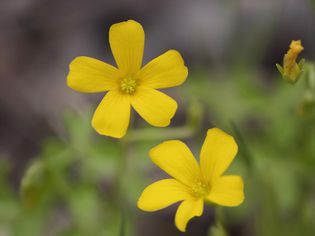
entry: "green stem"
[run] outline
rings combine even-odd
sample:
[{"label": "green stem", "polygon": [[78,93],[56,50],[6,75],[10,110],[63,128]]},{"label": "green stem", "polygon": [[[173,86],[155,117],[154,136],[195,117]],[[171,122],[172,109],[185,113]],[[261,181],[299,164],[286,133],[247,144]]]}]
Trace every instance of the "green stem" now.
[{"label": "green stem", "polygon": [[130,130],[125,139],[129,142],[149,141],[156,140],[173,139],[188,138],[192,136],[195,132],[194,128],[184,126],[183,127],[165,128],[164,129],[158,128],[160,129],[152,128],[140,129],[134,130]]},{"label": "green stem", "polygon": [[212,227],[210,233],[211,236],[226,236],[228,235],[224,228],[223,222],[224,222],[223,208],[219,206],[216,206],[215,209],[215,226]]},{"label": "green stem", "polygon": [[196,99],[191,99],[189,108],[187,110],[187,116],[186,123],[182,126],[178,127],[156,128],[131,129],[128,132],[128,133],[124,139],[127,142],[133,142],[158,140],[175,139],[179,139],[190,138],[197,133],[201,126],[202,122],[203,112],[203,108],[200,104]]},{"label": "green stem", "polygon": [[117,169],[116,174],[116,189],[115,196],[116,200],[121,216],[121,220],[119,232],[119,236],[124,236],[126,231],[126,229],[125,231],[126,226],[127,204],[124,197],[125,195],[125,180],[124,176],[127,169],[128,155],[129,143],[125,140],[121,140],[120,143],[120,148],[121,154],[118,159]]},{"label": "green stem", "polygon": [[126,220],[126,216],[123,211],[122,213],[121,211],[121,220],[120,227],[119,236],[125,236],[126,233],[125,226],[126,228],[125,224],[126,226],[125,222]]},{"label": "green stem", "polygon": [[240,154],[243,158],[249,171],[253,170],[253,157],[247,145],[241,132],[237,126],[233,121],[231,121],[231,125],[234,131],[235,137],[239,145],[239,152]]},{"label": "green stem", "polygon": [[218,206],[216,206],[215,209],[215,221],[217,226],[219,226],[219,225],[223,226],[224,218],[223,214],[223,210],[222,207]]}]

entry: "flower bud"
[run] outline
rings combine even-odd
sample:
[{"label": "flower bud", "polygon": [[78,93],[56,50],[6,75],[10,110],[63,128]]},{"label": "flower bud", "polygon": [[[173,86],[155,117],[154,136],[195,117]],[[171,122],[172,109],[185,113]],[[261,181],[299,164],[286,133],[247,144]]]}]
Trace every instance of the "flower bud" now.
[{"label": "flower bud", "polygon": [[285,55],[283,61],[283,68],[281,65],[277,64],[276,65],[284,80],[292,84],[294,84],[301,78],[301,74],[302,74],[305,61],[304,59],[301,59],[298,64],[296,61],[298,56],[304,49],[301,43],[301,40],[296,40],[298,41],[293,40],[290,45],[290,47],[288,51]]}]

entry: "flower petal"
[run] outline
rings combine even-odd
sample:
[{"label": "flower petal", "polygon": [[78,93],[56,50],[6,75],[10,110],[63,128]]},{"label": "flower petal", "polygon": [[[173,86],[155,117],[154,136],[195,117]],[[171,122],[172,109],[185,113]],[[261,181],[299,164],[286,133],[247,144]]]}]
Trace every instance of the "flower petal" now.
[{"label": "flower petal", "polygon": [[144,44],[145,36],[144,31],[141,25],[137,22],[132,20],[128,20],[120,23],[115,24],[110,27],[109,34],[109,40],[111,49],[116,62],[119,69],[125,73],[130,75],[136,73],[140,68],[142,64],[142,60],[144,48]]},{"label": "flower petal", "polygon": [[154,89],[142,87],[138,87],[135,93],[131,98],[131,103],[133,107],[141,117],[153,126],[162,127],[168,126],[177,109],[177,104],[175,100],[163,93]]},{"label": "flower petal", "polygon": [[171,205],[179,201],[181,201],[190,197],[188,187],[174,179],[165,179],[156,182],[148,186],[143,192],[138,201],[138,206],[141,210],[148,211],[156,211],[162,209]]},{"label": "flower petal", "polygon": [[119,71],[114,67],[108,64],[93,58],[82,56],[74,59],[70,64],[69,68],[70,70],[67,79],[67,83],[69,87],[77,91],[82,92],[101,92],[113,89],[115,89],[118,85],[117,81],[119,76]]},{"label": "flower petal", "polygon": [[130,118],[130,103],[129,96],[123,94],[116,90],[108,92],[103,99],[97,108],[94,114],[92,121],[92,125],[95,130],[99,133],[103,135],[112,136],[110,137],[120,138],[124,136],[128,127]]},{"label": "flower petal", "polygon": [[230,175],[226,175],[228,176],[224,176],[220,177],[214,182],[209,195],[206,199],[217,204],[225,206],[237,206],[241,204],[244,200],[244,191],[243,193],[244,184],[242,179],[240,176]]},{"label": "flower petal", "polygon": [[188,73],[187,67],[185,67],[184,62],[179,52],[174,50],[170,50],[165,53],[154,59],[142,68],[138,75],[141,82],[141,85],[157,89],[160,88],[165,88],[177,86],[181,84],[186,80]]},{"label": "flower petal", "polygon": [[201,174],[200,169],[196,160],[191,152],[187,146],[182,142],[178,140],[169,140],[171,141],[166,141],[156,146],[150,150],[149,154],[152,161],[163,170],[171,176],[186,185],[190,187],[194,185],[197,181],[201,179]]},{"label": "flower petal", "polygon": [[186,231],[186,227],[189,220],[196,216],[201,216],[203,212],[203,199],[195,199],[191,198],[186,200],[181,203],[177,210],[175,218],[175,222],[176,226],[180,231],[184,232]]},{"label": "flower petal", "polygon": [[237,152],[238,147],[233,137],[227,134],[218,128],[208,129],[207,136],[202,147],[200,156],[201,168],[202,173],[206,180],[210,183],[220,176],[228,167],[233,160]]}]

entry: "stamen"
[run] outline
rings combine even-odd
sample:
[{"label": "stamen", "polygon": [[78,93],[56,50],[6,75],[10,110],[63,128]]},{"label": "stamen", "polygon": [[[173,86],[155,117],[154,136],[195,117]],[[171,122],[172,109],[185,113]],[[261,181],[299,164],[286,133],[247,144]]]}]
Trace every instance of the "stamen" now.
[{"label": "stamen", "polygon": [[209,192],[209,188],[207,184],[202,181],[199,181],[199,180],[192,186],[191,190],[192,188],[192,194],[196,197],[203,197],[207,196],[207,195]]},{"label": "stamen", "polygon": [[132,77],[126,77],[122,79],[121,84],[121,91],[127,94],[131,94],[135,92],[137,85],[136,80]]}]

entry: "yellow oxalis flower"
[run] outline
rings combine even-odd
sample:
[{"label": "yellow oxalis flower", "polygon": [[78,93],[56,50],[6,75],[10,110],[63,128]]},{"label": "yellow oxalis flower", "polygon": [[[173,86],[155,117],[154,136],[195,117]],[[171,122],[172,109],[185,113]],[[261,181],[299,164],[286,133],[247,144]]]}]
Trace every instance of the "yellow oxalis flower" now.
[{"label": "yellow oxalis flower", "polygon": [[305,60],[303,58],[298,64],[296,61],[298,56],[304,49],[301,43],[301,40],[292,40],[290,47],[288,51],[285,55],[283,61],[283,67],[278,64],[276,65],[279,71],[282,75],[283,79],[292,84],[296,83],[299,79],[301,74],[302,73]]},{"label": "yellow oxalis flower", "polygon": [[188,221],[195,216],[202,216],[204,202],[211,202],[219,205],[228,206],[238,206],[244,201],[243,181],[241,176],[233,175],[228,175],[222,176],[233,160],[237,152],[238,147],[233,138],[218,128],[208,129],[207,136],[201,149],[200,158],[200,166],[191,152],[185,144],[178,140],[166,141],[150,150],[150,156],[153,162],[173,178],[166,179],[158,181],[148,186],[143,192],[138,201],[138,207],[145,211],[156,211],[171,205],[177,202],[182,201],[177,210],[175,218],[175,224],[180,231],[185,232]]},{"label": "yellow oxalis flower", "polygon": [[132,107],[151,125],[159,127],[163,127],[168,126],[177,109],[177,103],[173,99],[156,89],[166,88],[180,85],[184,82],[188,75],[188,71],[180,54],[174,50],[170,50],[159,56],[151,61],[142,68],[142,60],[144,48],[145,35],[142,26],[138,23],[132,20],[111,25],[109,32],[109,38],[110,46],[118,68],[98,60],[88,57],[78,57],[73,60],[70,65],[70,71],[67,78],[67,82],[68,86],[77,91],[91,93],[108,91],[96,110],[92,120],[92,125],[97,132],[104,135],[120,138],[125,135],[129,125],[131,108]]}]

